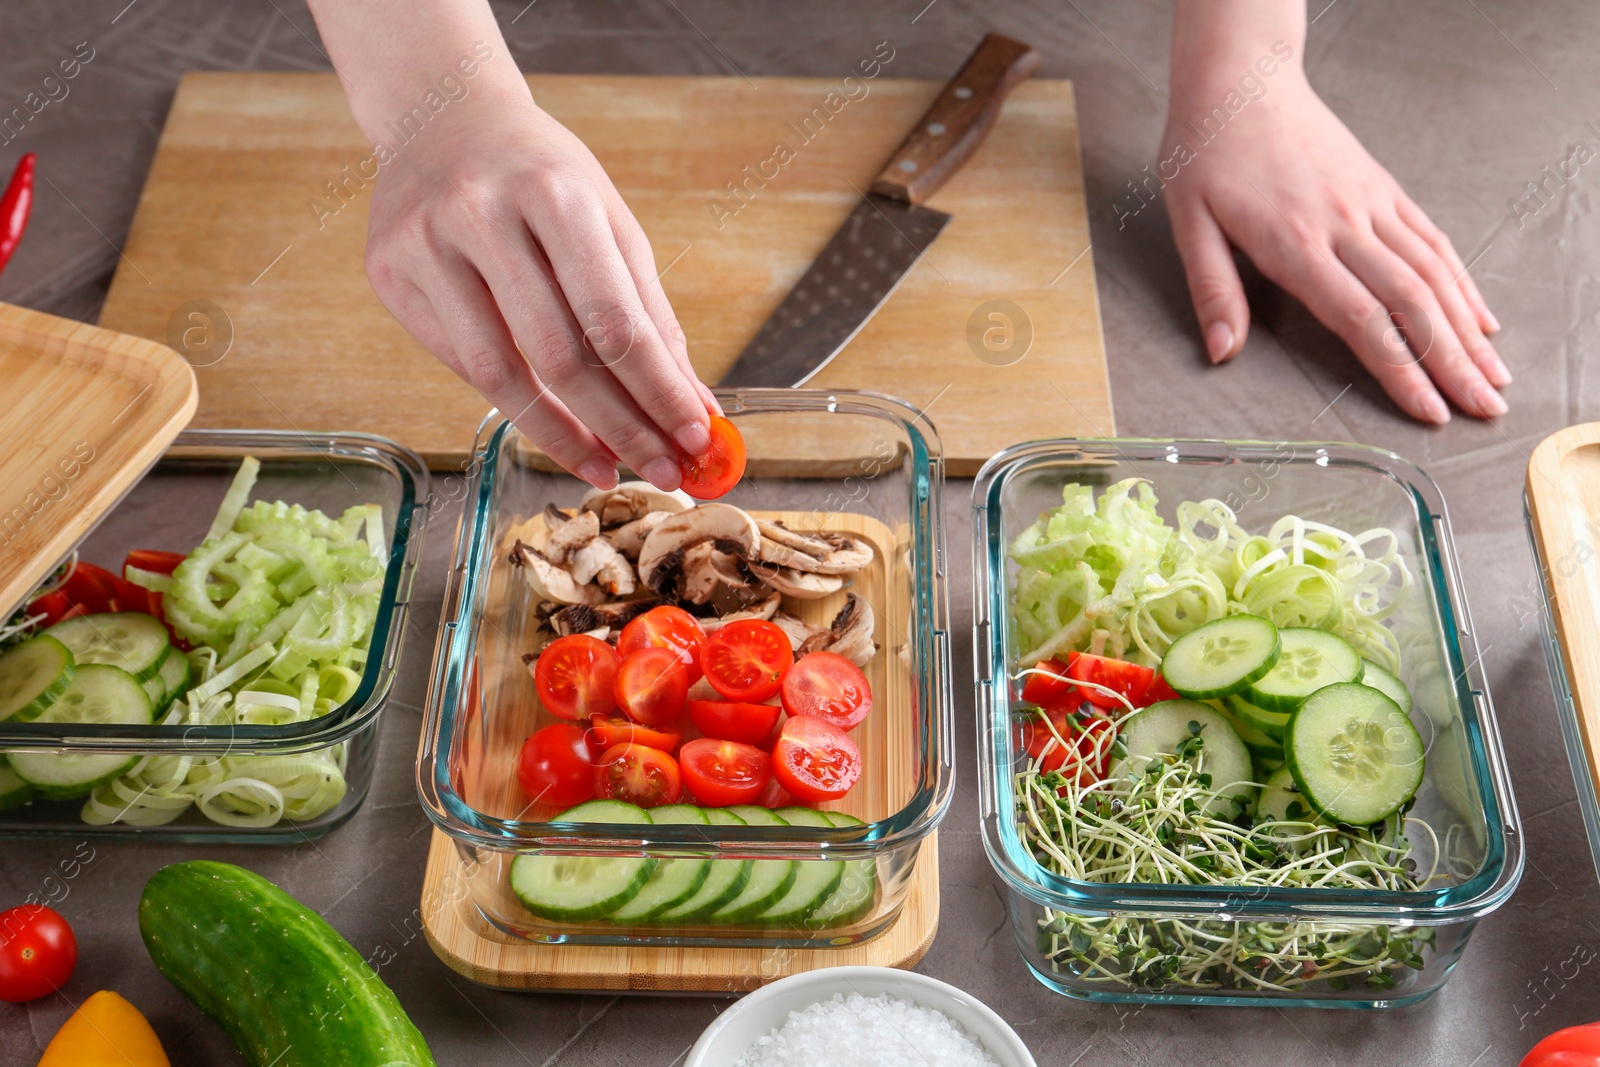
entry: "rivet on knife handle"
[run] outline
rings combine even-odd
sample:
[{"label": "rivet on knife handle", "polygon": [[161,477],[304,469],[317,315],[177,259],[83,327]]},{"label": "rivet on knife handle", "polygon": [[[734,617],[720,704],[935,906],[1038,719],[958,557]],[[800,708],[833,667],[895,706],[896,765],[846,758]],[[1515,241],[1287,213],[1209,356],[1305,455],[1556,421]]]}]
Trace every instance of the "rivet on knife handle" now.
[{"label": "rivet on knife handle", "polygon": [[988,33],[954,78],[947,84],[874,181],[871,192],[911,204],[920,204],[958,170],[980,145],[994,123],[1005,98],[1014,87],[1033,74],[1040,64],[1040,54],[1028,45],[999,34]]}]

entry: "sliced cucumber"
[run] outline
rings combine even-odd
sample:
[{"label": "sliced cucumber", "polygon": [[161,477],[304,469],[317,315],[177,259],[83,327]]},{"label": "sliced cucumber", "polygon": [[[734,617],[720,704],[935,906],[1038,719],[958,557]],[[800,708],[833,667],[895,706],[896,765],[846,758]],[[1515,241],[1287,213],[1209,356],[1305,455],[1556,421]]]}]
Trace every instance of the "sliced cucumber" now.
[{"label": "sliced cucumber", "polygon": [[74,671],[74,659],[69,649],[57,639],[47,634],[39,634],[19,644],[0,657],[0,721],[26,722],[38,718],[69,685]]},{"label": "sliced cucumber", "polygon": [[1290,715],[1286,712],[1270,711],[1251,702],[1243,696],[1236,694],[1225,699],[1225,705],[1235,720],[1245,723],[1274,740],[1281,754],[1281,740],[1286,730]]},{"label": "sliced cucumber", "polygon": [[1266,780],[1254,804],[1253,814],[1257,823],[1264,822],[1269,819],[1275,821],[1313,822],[1320,821],[1320,817],[1298,788],[1288,767],[1284,766],[1274,771]]},{"label": "sliced cucumber", "polygon": [[[159,717],[166,706],[166,685],[164,679],[160,676],[159,667],[157,672],[139,682],[151,702],[153,714],[153,719]],[[169,646],[169,650],[163,661],[172,657],[176,650]]]},{"label": "sliced cucumber", "polygon": [[20,777],[4,758],[0,758],[0,811],[7,811],[29,803],[37,794],[35,789]]},{"label": "sliced cucumber", "polygon": [[[114,666],[88,663],[77,666],[68,687],[34,722],[45,723],[147,725],[154,719],[150,702],[139,682],[129,673]],[[72,799],[86,795],[96,787],[117,778],[138,760],[133,754],[29,751],[11,753],[8,758],[15,772],[47,799]]]},{"label": "sliced cucumber", "polygon": [[1235,732],[1256,759],[1266,758],[1282,760],[1283,750],[1280,739],[1264,731],[1250,720],[1233,710],[1231,706],[1237,697],[1225,698],[1226,704],[1212,704],[1227,717]]},{"label": "sliced cucumber", "polygon": [[[708,878],[713,861],[708,858],[660,858],[649,880],[637,895],[609,915],[607,920],[617,923],[636,923],[645,922],[694,896]],[[683,824],[708,825],[709,819],[704,811],[691,805],[672,805],[651,809],[650,816],[653,825]]]},{"label": "sliced cucumber", "polygon": [[1196,763],[1199,770],[1210,775],[1218,797],[1207,809],[1216,812],[1249,795],[1253,784],[1251,757],[1226,717],[1208,705],[1193,700],[1170,700],[1156,703],[1123,719],[1119,737],[1129,754],[1112,769],[1112,777],[1143,774],[1153,759],[1162,755],[1175,753],[1180,745],[1195,735],[1191,723],[1197,728],[1204,743]]},{"label": "sliced cucumber", "polygon": [[[648,881],[657,864],[656,858],[628,856],[602,857],[519,855],[513,860],[510,873],[510,888],[525,908],[533,914],[555,921],[581,921],[605,917],[635,897]],[[558,822],[649,824],[652,818],[644,809],[618,801],[596,799],[563,812]]]},{"label": "sliced cucumber", "polygon": [[[720,859],[711,861],[708,876],[698,891],[686,900],[654,916],[653,922],[683,924],[703,919],[738,896],[748,884],[754,864],[751,860]],[[711,825],[747,825],[744,820],[722,808],[713,808],[704,811]]]},{"label": "sliced cucumber", "polygon": [[1410,715],[1413,705],[1413,699],[1408,689],[1397,676],[1385,668],[1369,660],[1364,659],[1361,682],[1384,693],[1397,704],[1406,715]]},{"label": "sliced cucumber", "polygon": [[1376,823],[1395,813],[1415,795],[1424,775],[1425,749],[1419,734],[1399,705],[1372,686],[1342,683],[1323,687],[1306,699],[1290,720],[1285,746],[1288,765],[1299,788],[1317,810],[1334,821],[1358,826]]},{"label": "sliced cucumber", "polygon": [[1283,653],[1272,670],[1252,684],[1244,694],[1250,702],[1267,711],[1290,713],[1304,700],[1319,689],[1331,684],[1357,682],[1362,678],[1363,660],[1352,646],[1342,638],[1326,631],[1308,628],[1284,628],[1280,632]]},{"label": "sliced cucumber", "polygon": [[160,664],[157,675],[165,685],[164,704],[157,713],[164,712],[174,702],[183,696],[191,686],[192,676],[192,667],[187,655],[175,647]]},{"label": "sliced cucumber", "polygon": [[[709,922],[720,924],[742,923],[755,918],[784,895],[795,882],[797,862],[790,860],[754,860],[749,882],[739,894],[709,915]],[[784,826],[787,822],[767,809],[751,805],[738,805],[727,809],[750,825]]]},{"label": "sliced cucumber", "polygon": [[1269,620],[1253,615],[1241,614],[1218,619],[1198,627],[1174,641],[1161,662],[1160,673],[1171,687],[1183,696],[1198,700],[1222,697],[1240,691],[1272,670],[1281,653],[1277,628]]},{"label": "sliced cucumber", "polygon": [[149,615],[136,612],[119,612],[84,615],[65,620],[49,628],[46,633],[60,641],[70,650],[76,664],[103,664],[117,667],[133,675],[141,681],[155,673],[170,643],[168,633],[160,621]]},{"label": "sliced cucumber", "polygon": [[[840,882],[831,895],[803,920],[802,926],[812,929],[822,929],[843,926],[856,921],[869,912],[874,905],[876,886],[876,860],[869,858],[846,861],[843,865],[845,870]],[[833,825],[838,827],[863,825],[862,821],[852,816],[834,812],[824,813]]]},{"label": "sliced cucumber", "polygon": [[[827,900],[840,885],[845,873],[845,864],[837,860],[820,859],[797,861],[796,877],[786,893],[753,920],[764,925],[793,925],[801,923]],[[830,828],[834,825],[824,813],[804,807],[788,806],[776,810],[774,814],[792,825]]]}]

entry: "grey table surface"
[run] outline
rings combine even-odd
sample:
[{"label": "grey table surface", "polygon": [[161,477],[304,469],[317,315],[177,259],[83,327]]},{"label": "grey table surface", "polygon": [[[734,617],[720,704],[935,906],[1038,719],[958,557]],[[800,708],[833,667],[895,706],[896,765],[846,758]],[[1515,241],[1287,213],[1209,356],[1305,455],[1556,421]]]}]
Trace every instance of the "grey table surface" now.
[{"label": "grey table surface", "polygon": [[[1600,1017],[1600,968],[1573,965],[1600,945],[1600,894],[1561,744],[1534,616],[1535,571],[1521,523],[1521,486],[1530,450],[1554,429],[1600,416],[1600,380],[1585,363],[1600,338],[1600,232],[1590,174],[1582,172],[1521,224],[1507,205],[1580,141],[1594,146],[1600,114],[1597,12],[1584,2],[1314,0],[1306,65],[1328,102],[1456,242],[1505,327],[1497,344],[1516,376],[1509,414],[1490,425],[1459,418],[1438,430],[1405,422],[1333,337],[1270,284],[1251,284],[1255,321],[1246,351],[1226,369],[1207,369],[1161,204],[1118,227],[1112,200],[1153,156],[1165,105],[1168,5],[1105,0],[802,2],[779,6],[693,0],[515,0],[495,7],[524,70],[823,76],[843,72],[867,42],[893,41],[899,75],[947,76],[985,28],[1033,40],[1045,55],[1042,74],[1076,81],[1096,262],[1119,428],[1126,434],[1354,440],[1393,449],[1429,470],[1452,505],[1456,537],[1526,833],[1528,871],[1511,903],[1484,921],[1444,991],[1417,1007],[1385,1013],[1089,1006],[1061,998],[1031,980],[1011,943],[998,885],[977,838],[969,667],[956,680],[962,786],[941,832],[942,930],[919,969],[977,994],[1015,1025],[1042,1064],[1285,1063],[1492,1065],[1514,1063],[1542,1032]],[[383,972],[444,1063],[674,1064],[726,1001],[687,998],[512,994],[473,987],[400,931],[419,902],[425,823],[411,783],[419,713],[457,510],[447,507],[431,523],[400,680],[383,723],[377,780],[360,814],[315,847],[217,848],[98,842],[61,903],[84,947],[74,998],[105,986],[130,994],[149,1016],[177,1065],[241,1063],[226,1036],[156,975],[136,935],[133,908],[146,877],[163,864],[203,853],[254,866],[320,911],[365,954],[388,942],[397,957]],[[9,111],[81,40],[97,52],[64,99],[49,104],[0,155],[36,150],[48,164],[28,236],[0,285],[0,299],[94,321],[178,77],[186,69],[327,69],[312,22],[298,1],[12,0],[0,8],[0,110]],[[57,997],[26,1006],[0,1005],[0,1063],[31,1064],[68,1011]],[[0,845],[0,905],[36,892],[79,841]],[[947,492],[952,600],[958,650],[970,627],[965,484]]]}]

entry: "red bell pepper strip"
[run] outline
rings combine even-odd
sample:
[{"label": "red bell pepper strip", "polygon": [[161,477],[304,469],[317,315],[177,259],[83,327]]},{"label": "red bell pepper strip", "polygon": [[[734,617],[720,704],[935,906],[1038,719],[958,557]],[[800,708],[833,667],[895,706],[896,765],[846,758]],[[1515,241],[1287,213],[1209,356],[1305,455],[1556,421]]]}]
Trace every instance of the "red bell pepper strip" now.
[{"label": "red bell pepper strip", "polygon": [[36,154],[30,152],[21,157],[0,200],[0,273],[4,270],[23,236],[30,217],[33,198]]},{"label": "red bell pepper strip", "polygon": [[187,557],[181,553],[157,550],[136,549],[129,552],[124,563],[124,574],[129,566],[141,570],[170,576]]},{"label": "red bell pepper strip", "polygon": [[1600,1067],[1600,1022],[1558,1030],[1537,1043],[1521,1060],[1520,1067]]}]

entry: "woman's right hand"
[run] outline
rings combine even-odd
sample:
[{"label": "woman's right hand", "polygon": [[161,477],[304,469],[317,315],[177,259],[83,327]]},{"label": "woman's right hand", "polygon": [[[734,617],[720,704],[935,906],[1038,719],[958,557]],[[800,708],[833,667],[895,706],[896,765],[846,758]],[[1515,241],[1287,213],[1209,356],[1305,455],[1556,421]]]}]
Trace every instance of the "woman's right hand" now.
[{"label": "woman's right hand", "polygon": [[678,487],[680,454],[700,454],[709,446],[709,413],[721,411],[710,391],[698,381],[688,358],[685,338],[664,293],[647,238],[595,158],[573,134],[536,106],[522,84],[507,91],[478,93],[449,108],[416,143],[400,147],[375,180],[365,264],[371,284],[385,306],[429,351],[482,394],[558,464],[600,488],[616,484],[616,459],[664,490]]}]

